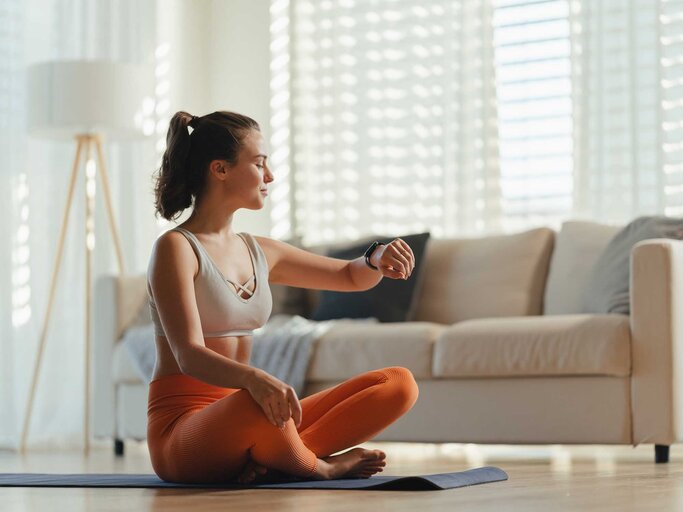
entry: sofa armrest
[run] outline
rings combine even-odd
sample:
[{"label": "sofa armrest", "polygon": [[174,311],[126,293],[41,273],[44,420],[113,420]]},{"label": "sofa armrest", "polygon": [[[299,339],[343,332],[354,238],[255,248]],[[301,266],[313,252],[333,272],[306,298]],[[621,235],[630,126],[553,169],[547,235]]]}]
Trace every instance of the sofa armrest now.
[{"label": "sofa armrest", "polygon": [[631,253],[631,279],[630,283],[632,354],[632,388],[633,444],[648,443],[669,445],[681,439],[683,431],[683,350],[683,241],[671,239],[650,239],[636,244]]},{"label": "sofa armrest", "polygon": [[112,365],[114,350],[124,332],[129,326],[141,321],[151,321],[149,309],[145,307],[147,296],[145,273],[129,275],[103,275],[96,280],[94,291],[93,316],[93,345],[92,349],[93,389],[92,403],[91,407],[93,431],[94,437],[108,437],[118,435],[116,426],[117,410],[116,400],[117,396]]}]

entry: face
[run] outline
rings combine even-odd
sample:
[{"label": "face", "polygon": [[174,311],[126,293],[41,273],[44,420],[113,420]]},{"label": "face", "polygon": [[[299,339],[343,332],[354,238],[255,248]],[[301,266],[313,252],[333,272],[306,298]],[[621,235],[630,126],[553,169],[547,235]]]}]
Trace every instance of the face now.
[{"label": "face", "polygon": [[275,179],[268,165],[264,136],[258,130],[253,130],[245,137],[235,165],[230,165],[224,161],[214,161],[211,165],[219,165],[226,171],[224,183],[230,194],[244,207],[251,209],[261,209],[265,203],[267,185]]}]

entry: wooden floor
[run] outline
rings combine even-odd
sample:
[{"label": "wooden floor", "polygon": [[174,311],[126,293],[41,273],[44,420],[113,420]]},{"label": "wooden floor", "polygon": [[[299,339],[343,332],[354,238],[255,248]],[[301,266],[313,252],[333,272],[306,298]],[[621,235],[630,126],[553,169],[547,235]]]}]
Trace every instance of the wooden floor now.
[{"label": "wooden floor", "polygon": [[[87,511],[131,510],[176,511],[189,509],[194,512],[235,510],[264,511],[373,511],[392,510],[425,512],[429,510],[468,511],[630,511],[634,510],[683,511],[683,447],[672,446],[670,464],[654,464],[653,446],[625,447],[600,446],[495,446],[448,444],[394,443],[369,442],[359,446],[370,448],[380,448],[387,452],[387,466],[382,475],[428,474],[462,470],[487,465],[499,466],[509,474],[509,481],[449,490],[413,492],[404,491],[256,490],[225,491],[207,490],[56,488],[0,488],[0,511],[5,512],[60,510],[72,512]],[[23,457],[11,452],[0,452],[0,472],[41,472],[45,473],[104,472],[137,473],[152,472],[145,443],[126,443],[126,457],[115,458],[108,444],[96,446],[86,458],[79,452],[32,452]]]}]

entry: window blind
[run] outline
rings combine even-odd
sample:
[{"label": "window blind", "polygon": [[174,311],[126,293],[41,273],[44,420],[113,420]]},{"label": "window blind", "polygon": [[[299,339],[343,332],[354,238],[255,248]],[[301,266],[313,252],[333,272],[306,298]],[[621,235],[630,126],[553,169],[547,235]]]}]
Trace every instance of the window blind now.
[{"label": "window blind", "polygon": [[506,231],[517,230],[536,225],[558,225],[572,210],[572,107],[570,26],[568,0],[496,0],[493,20],[499,127],[503,226]]}]

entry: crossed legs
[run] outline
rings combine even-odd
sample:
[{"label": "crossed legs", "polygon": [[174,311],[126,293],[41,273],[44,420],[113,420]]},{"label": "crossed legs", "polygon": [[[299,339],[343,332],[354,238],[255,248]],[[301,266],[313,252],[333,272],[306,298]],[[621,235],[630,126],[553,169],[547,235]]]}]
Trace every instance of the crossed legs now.
[{"label": "crossed legs", "polygon": [[247,390],[239,390],[214,402],[180,421],[171,434],[168,456],[176,462],[166,479],[187,482],[220,482],[234,479],[250,458],[257,464],[299,477],[312,477],[316,472],[319,459],[369,440],[411,409],[418,397],[418,387],[410,371],[402,367],[389,367],[360,374],[333,387],[300,400],[302,408],[302,422],[298,430],[292,417],[280,428],[270,423],[258,404],[253,399]]}]

